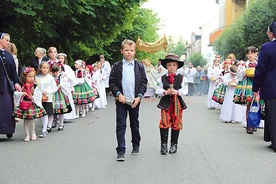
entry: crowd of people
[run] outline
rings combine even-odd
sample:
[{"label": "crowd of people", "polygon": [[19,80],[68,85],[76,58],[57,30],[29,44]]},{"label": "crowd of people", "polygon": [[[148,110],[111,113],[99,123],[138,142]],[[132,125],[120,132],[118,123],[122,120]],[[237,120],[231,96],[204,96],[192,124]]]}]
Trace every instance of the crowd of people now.
[{"label": "crowd of people", "polygon": [[[15,44],[10,42],[10,35],[6,33],[1,33],[0,43],[2,68],[1,75],[6,74],[1,78],[5,81],[1,81],[1,92],[0,97],[8,108],[3,108],[3,112],[0,125],[0,134],[6,134],[8,138],[12,137],[15,130],[15,122],[22,118],[24,122],[24,127],[26,134],[24,141],[36,140],[35,125],[33,120],[38,119],[42,122],[42,130],[38,137],[43,138],[54,128],[58,125],[57,130],[61,132],[64,128],[64,121],[85,117],[87,112],[105,108],[107,104],[107,94],[109,86],[109,77],[111,69],[110,62],[106,61],[103,54],[99,54],[99,60],[92,65],[86,65],[86,62],[80,59],[76,60],[74,66],[74,71],[68,64],[66,53],[58,53],[56,47],[49,47],[47,51],[43,48],[39,47],[35,49],[35,57],[23,68],[20,61],[17,57],[17,50]],[[9,89],[14,85],[16,89]],[[12,116],[7,117],[8,113]],[[10,85],[10,82],[15,83]]]},{"label": "crowd of people", "polygon": [[179,132],[182,128],[182,111],[187,108],[182,96],[207,95],[207,108],[211,110],[219,109],[222,122],[235,124],[240,122],[246,129],[246,133],[252,134],[259,128],[265,128],[264,140],[272,143],[269,147],[276,151],[275,143],[276,139],[274,120],[274,115],[276,92],[273,78],[275,74],[275,61],[276,56],[274,50],[275,46],[276,22],[273,22],[268,28],[267,34],[271,42],[266,43],[261,47],[259,55],[257,47],[251,46],[246,49],[247,61],[237,60],[234,54],[229,54],[225,60],[221,61],[220,55],[217,55],[212,64],[204,68],[200,66],[194,68],[192,62],[184,67],[184,62],[179,60],[176,54],[167,54],[164,59],[160,59],[156,68],[149,64],[139,62],[134,58],[136,51],[136,44],[131,40],[124,40],[121,45],[122,60],[117,62],[111,67],[109,62],[105,60],[104,55],[100,54],[97,62],[92,65],[87,65],[85,61],[79,59],[74,62],[74,71],[68,64],[66,53],[58,53],[56,47],[49,47],[47,51],[40,47],[36,48],[35,55],[27,67],[22,67],[16,53],[16,46],[10,42],[10,34],[0,32],[0,101],[6,105],[0,107],[0,134],[6,134],[8,138],[12,138],[15,128],[15,118],[24,119],[25,136],[24,141],[36,140],[34,119],[39,119],[43,125],[39,137],[44,139],[59,122],[57,130],[62,131],[64,127],[64,121],[84,117],[90,110],[103,109],[107,106],[107,96],[110,92],[115,97],[116,111],[117,161],[124,161],[126,149],[125,139],[127,112],[129,112],[133,147],[132,154],[138,154],[140,145],[139,120],[139,109],[141,98],[153,95],[150,91],[155,95],[161,97],[157,107],[161,109],[159,126],[161,145],[160,153],[165,156],[168,151],[167,147],[169,128],[171,128],[171,146],[168,153],[173,154],[177,152]]}]

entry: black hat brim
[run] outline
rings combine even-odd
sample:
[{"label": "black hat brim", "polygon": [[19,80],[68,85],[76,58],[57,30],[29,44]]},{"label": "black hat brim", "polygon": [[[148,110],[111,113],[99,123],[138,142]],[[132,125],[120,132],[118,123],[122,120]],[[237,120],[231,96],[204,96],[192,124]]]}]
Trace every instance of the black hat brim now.
[{"label": "black hat brim", "polygon": [[164,68],[168,68],[166,66],[167,62],[177,62],[178,64],[178,69],[182,67],[183,67],[184,63],[185,62],[181,61],[170,59],[163,59],[162,61],[161,59],[161,64]]}]

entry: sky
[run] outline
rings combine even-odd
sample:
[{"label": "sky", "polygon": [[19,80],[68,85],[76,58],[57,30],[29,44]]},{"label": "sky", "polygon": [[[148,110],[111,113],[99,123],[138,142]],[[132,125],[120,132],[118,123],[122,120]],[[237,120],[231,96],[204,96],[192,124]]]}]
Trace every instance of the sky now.
[{"label": "sky", "polygon": [[219,16],[219,4],[216,3],[216,0],[149,0],[145,3],[141,7],[151,9],[156,13],[161,20],[161,24],[165,25],[162,30],[158,32],[161,35],[166,35],[167,37],[171,35],[175,37],[182,36],[186,40],[190,40],[191,34],[192,32],[199,33],[199,27],[211,21],[217,20]]}]

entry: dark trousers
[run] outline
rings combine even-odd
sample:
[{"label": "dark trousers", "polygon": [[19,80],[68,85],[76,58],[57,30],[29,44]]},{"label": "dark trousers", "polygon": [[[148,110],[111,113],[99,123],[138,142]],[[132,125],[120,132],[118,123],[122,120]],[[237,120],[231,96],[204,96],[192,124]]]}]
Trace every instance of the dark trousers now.
[{"label": "dark trousers", "polygon": [[264,141],[269,142],[270,140],[272,144],[274,149],[276,149],[276,122],[275,124],[276,116],[276,98],[271,98],[273,99],[269,99],[265,100],[265,117],[264,134]]},{"label": "dark trousers", "polygon": [[117,153],[125,153],[126,147],[125,138],[126,126],[127,128],[126,122],[127,116],[127,112],[129,112],[130,125],[131,131],[132,140],[131,141],[133,145],[140,145],[140,141],[141,139],[139,131],[139,119],[138,121],[139,113],[139,108],[140,104],[137,105],[136,108],[132,109],[129,105],[120,103],[121,102],[116,101],[116,133],[118,146],[116,147]]}]

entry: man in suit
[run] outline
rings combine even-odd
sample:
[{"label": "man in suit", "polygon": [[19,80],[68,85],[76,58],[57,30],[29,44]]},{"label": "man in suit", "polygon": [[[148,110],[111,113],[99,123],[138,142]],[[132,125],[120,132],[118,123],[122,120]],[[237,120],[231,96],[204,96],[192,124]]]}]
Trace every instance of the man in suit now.
[{"label": "man in suit", "polygon": [[37,72],[37,70],[41,61],[47,61],[50,59],[46,57],[45,56],[45,49],[41,48],[42,47],[37,47],[35,51],[35,56],[30,62],[29,66],[34,68]]},{"label": "man in suit", "polygon": [[110,74],[109,83],[110,89],[112,93],[116,98],[116,133],[117,141],[118,145],[116,149],[117,151],[117,161],[125,161],[125,155],[126,149],[125,138],[126,126],[127,112],[129,112],[130,120],[130,125],[132,137],[132,145],[133,147],[132,154],[138,154],[139,152],[140,141],[139,122],[138,118],[139,116],[139,108],[141,99],[144,95],[147,89],[147,79],[143,65],[135,60],[134,56],[136,52],[136,46],[134,41],[125,39],[121,45],[121,52],[123,56],[122,60],[117,62],[114,64]]},{"label": "man in suit", "polygon": [[267,33],[268,37],[271,41],[262,45],[259,54],[258,59],[258,63],[255,69],[255,74],[253,80],[253,85],[252,87],[253,95],[257,96],[257,99],[259,99],[259,93],[262,100],[263,98],[265,102],[265,118],[264,137],[264,141],[271,142],[270,148],[276,152],[276,94],[276,85],[275,81],[276,75],[276,38],[275,40],[276,32],[276,20],[268,26]]}]

